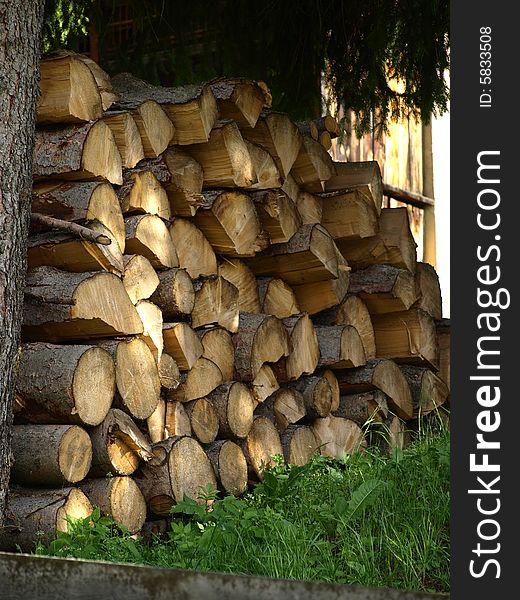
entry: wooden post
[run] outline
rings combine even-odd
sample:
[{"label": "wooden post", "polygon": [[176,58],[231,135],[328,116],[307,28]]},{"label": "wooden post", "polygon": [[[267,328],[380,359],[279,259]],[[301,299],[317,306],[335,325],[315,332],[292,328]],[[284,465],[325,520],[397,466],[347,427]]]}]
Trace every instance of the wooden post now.
[{"label": "wooden post", "polygon": [[[434,180],[433,165],[432,142],[432,121],[427,124],[422,123],[422,154],[423,176],[423,195],[434,199]],[[424,208],[423,219],[423,261],[436,267],[436,241],[435,218],[435,206],[429,206]]]}]

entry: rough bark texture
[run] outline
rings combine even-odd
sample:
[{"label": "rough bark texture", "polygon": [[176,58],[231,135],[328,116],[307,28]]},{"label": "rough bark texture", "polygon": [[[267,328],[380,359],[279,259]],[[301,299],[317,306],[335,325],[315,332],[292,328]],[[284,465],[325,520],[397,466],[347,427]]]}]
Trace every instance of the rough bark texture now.
[{"label": "rough bark texture", "polygon": [[41,27],[43,14],[43,0],[28,2],[21,0],[2,1],[0,3],[0,117],[0,337],[2,341],[0,348],[0,430],[0,526],[3,521],[9,476],[12,411],[16,357],[20,337],[23,297],[23,281],[26,265],[25,250],[29,221],[31,191],[32,151],[38,87]]}]

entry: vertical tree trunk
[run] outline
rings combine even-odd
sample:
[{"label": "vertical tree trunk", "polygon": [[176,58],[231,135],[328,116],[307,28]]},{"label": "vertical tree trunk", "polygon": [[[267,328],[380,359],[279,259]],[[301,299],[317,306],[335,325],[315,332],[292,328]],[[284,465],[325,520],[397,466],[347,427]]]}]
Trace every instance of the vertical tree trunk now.
[{"label": "vertical tree trunk", "polygon": [[19,345],[25,271],[26,267],[26,249],[31,197],[33,140],[39,75],[40,41],[44,0],[0,0],[0,341],[0,526],[4,517],[11,459],[10,445],[11,439],[12,407],[17,350]]}]

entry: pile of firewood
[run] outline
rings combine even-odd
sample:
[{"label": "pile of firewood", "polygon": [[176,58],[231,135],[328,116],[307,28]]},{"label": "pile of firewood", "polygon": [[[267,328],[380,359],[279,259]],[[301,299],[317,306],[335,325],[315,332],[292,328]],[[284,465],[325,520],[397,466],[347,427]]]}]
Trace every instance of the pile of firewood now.
[{"label": "pile of firewood", "polygon": [[34,183],[21,349],[16,390],[9,525],[0,536],[2,546],[32,548],[40,530],[46,540],[67,527],[66,517],[88,517],[94,505],[136,534],[148,521],[167,516],[173,504],[211,484],[228,494],[241,495],[280,454],[291,464],[305,464],[316,450],[332,457],[364,449],[376,429],[387,447],[403,446],[416,418],[434,411],[448,400],[449,336],[441,322],[442,360],[435,323],[441,319],[440,287],[433,267],[417,262],[406,208],[382,209],[382,180],[377,163],[334,163],[325,149],[337,126],[331,117],[296,125],[287,115],[269,110],[272,98],[264,82],[228,78],[197,86],[157,88],[124,73],[111,80],[93,61],[63,51],[43,60],[34,159]]}]

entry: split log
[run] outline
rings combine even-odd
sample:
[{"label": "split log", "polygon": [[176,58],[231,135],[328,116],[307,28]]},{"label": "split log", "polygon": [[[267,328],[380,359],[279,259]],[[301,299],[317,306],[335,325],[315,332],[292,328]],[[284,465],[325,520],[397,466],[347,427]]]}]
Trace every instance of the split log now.
[{"label": "split log", "polygon": [[177,364],[180,370],[188,370],[192,368],[200,356],[201,358],[203,351],[203,347],[195,331],[187,323],[163,323],[163,348],[165,352],[173,357]]},{"label": "split log", "polygon": [[418,262],[415,276],[417,285],[419,297],[413,308],[419,308],[430,315],[434,319],[439,320],[442,316],[442,302],[440,285],[438,276],[433,266],[427,263]]},{"label": "split log", "polygon": [[437,370],[439,365],[439,353],[434,319],[420,309],[409,309],[411,310],[376,315],[372,315],[376,345],[376,357],[381,358],[392,358],[398,362],[402,362],[426,366]]},{"label": "split log", "polygon": [[373,161],[357,162],[354,161],[350,162],[333,162],[336,172],[325,184],[325,190],[329,192],[355,188],[357,187],[368,186],[370,189],[374,204],[379,215],[380,214],[383,200],[383,188],[381,172],[379,165],[377,161]]},{"label": "split log", "polygon": [[235,123],[231,121],[219,121],[214,126],[206,143],[199,143],[185,146],[184,150],[189,154],[201,165],[203,172],[203,187],[208,188],[214,187],[219,188],[247,188],[256,183],[257,179],[252,159],[240,131]]},{"label": "split log", "polygon": [[35,179],[47,178],[74,179],[87,180],[102,178],[114,184],[120,185],[122,181],[122,164],[120,155],[111,130],[102,120],[82,125],[49,130],[37,130],[35,136],[33,168],[33,175]]},{"label": "split log", "polygon": [[92,447],[92,463],[89,473],[89,477],[103,477],[109,474],[116,475],[130,475],[135,472],[141,461],[149,461],[152,457],[152,450],[149,443],[129,415],[118,409],[111,409],[102,423],[89,431]]},{"label": "split log", "polygon": [[253,396],[257,403],[261,403],[268,397],[280,388],[279,384],[272,367],[264,363],[253,380],[250,385]]},{"label": "split log", "polygon": [[116,476],[118,477],[85,480],[79,486],[94,506],[99,506],[102,515],[110,517],[117,524],[127,529],[130,534],[138,533],[144,524],[146,517],[146,502],[134,480],[127,476]]},{"label": "split log", "polygon": [[247,489],[248,477],[247,463],[242,450],[238,445],[229,440],[218,440],[205,448],[205,451],[212,465],[217,479],[221,487],[226,494],[237,496],[241,496]]},{"label": "split log", "polygon": [[239,321],[238,289],[230,282],[220,276],[211,276],[198,279],[193,282],[193,286],[195,291],[194,304],[191,314],[192,324],[193,328],[204,327],[210,325],[218,325],[233,333],[237,332]]},{"label": "split log", "polygon": [[116,144],[121,156],[123,168],[130,169],[134,168],[136,164],[145,158],[145,154],[140,132],[135,120],[130,112],[126,111],[117,111],[106,114],[102,119],[108,126],[112,132]]},{"label": "split log", "polygon": [[327,378],[315,375],[302,377],[298,380],[290,383],[288,387],[294,389],[302,394],[307,416],[312,419],[322,417],[326,417],[330,412],[332,404],[332,390]]},{"label": "split log", "polygon": [[360,451],[365,447],[366,443],[362,429],[353,421],[339,417],[331,416],[315,419],[311,425],[312,432],[314,433],[321,455],[334,458],[341,458],[346,454],[352,454]]},{"label": "split log", "polygon": [[238,380],[246,382],[252,382],[258,374],[262,366],[266,363],[274,363],[284,356],[288,356],[291,349],[288,334],[282,322],[276,318],[268,315],[260,315],[248,313],[240,313],[238,332],[232,337],[235,348],[235,373]]},{"label": "split log", "polygon": [[245,128],[254,128],[261,113],[264,107],[270,108],[272,100],[271,95],[265,83],[261,81],[257,81],[240,78],[221,78],[210,82],[210,87],[216,99],[220,117],[224,119],[228,119],[236,121],[239,126]]},{"label": "split log", "polygon": [[303,190],[298,193],[296,204],[303,224],[313,224],[322,222],[323,212],[323,201],[321,197]]},{"label": "split log", "polygon": [[62,183],[47,182],[33,185],[31,211],[50,216],[55,218],[73,222],[97,221],[110,230],[117,241],[122,253],[125,249],[125,227],[118,199],[113,187],[109,183],[93,182],[74,182]]},{"label": "split log", "polygon": [[70,123],[86,121],[93,121],[101,117],[103,109],[101,97],[94,77],[87,65],[73,55],[65,56],[58,56],[45,57],[40,63],[40,80],[39,84],[40,92],[37,105],[37,123]]},{"label": "split log", "polygon": [[156,443],[162,441],[167,438],[165,426],[166,408],[166,401],[161,397],[157,406],[153,413],[146,420],[147,429],[149,438],[152,443]]},{"label": "split log", "polygon": [[239,259],[225,258],[218,264],[218,274],[231,283],[239,290],[238,301],[239,310],[244,312],[259,313],[264,312],[261,308],[256,279],[253,273],[245,263]]},{"label": "split log", "polygon": [[354,269],[359,269],[367,267],[373,264],[388,264],[414,272],[416,263],[416,244],[410,231],[408,213],[407,208],[384,208],[381,213],[379,221],[379,233],[375,236],[358,240],[338,240],[337,244],[339,249]]},{"label": "split log", "polygon": [[138,103],[147,100],[153,100],[160,104],[174,125],[175,131],[172,143],[180,145],[201,143],[207,141],[210,132],[217,118],[218,109],[214,95],[208,85],[190,85],[172,88],[154,86],[127,73],[122,73],[112,78],[113,90],[122,96],[123,101],[118,104],[124,109],[129,102]]},{"label": "split log", "polygon": [[281,435],[281,441],[283,449],[283,454],[287,464],[302,466],[308,463],[318,448],[318,444],[312,429],[306,425],[288,425]]},{"label": "split log", "polygon": [[6,527],[0,530],[0,547],[7,550],[33,552],[37,538],[42,544],[47,545],[55,538],[57,532],[66,532],[69,528],[68,519],[85,519],[91,515],[93,507],[86,495],[79,489],[72,487],[51,490],[33,489],[14,489],[9,492],[5,523]]},{"label": "split log", "polygon": [[173,268],[159,273],[159,285],[151,296],[150,300],[156,304],[162,311],[164,318],[170,319],[183,318],[191,314],[195,303],[195,293],[192,281],[185,270],[177,268]]},{"label": "split log", "polygon": [[160,280],[156,272],[148,259],[141,255],[137,254],[135,255],[128,255],[124,257],[124,270],[122,280],[124,286],[131,300],[134,305],[141,300],[149,299],[159,285]]},{"label": "split log", "polygon": [[388,408],[386,396],[381,390],[373,390],[373,391],[342,396],[338,408],[333,413],[334,416],[345,418],[354,421],[361,427],[373,422],[381,422],[388,417]]},{"label": "split log", "polygon": [[165,422],[165,439],[174,436],[191,436],[192,434],[190,419],[184,407],[183,403],[174,401],[166,401]]},{"label": "split log", "polygon": [[161,388],[157,363],[152,352],[142,339],[134,337],[121,340],[107,340],[99,342],[100,346],[107,350],[114,358],[116,366],[116,383],[118,394],[115,399],[131,416],[137,419],[146,419],[153,413],[159,401]]},{"label": "split log", "polygon": [[208,276],[217,274],[217,263],[215,253],[211,245],[200,229],[194,224],[188,220],[176,218],[169,229],[170,235],[177,254],[180,267],[186,270],[192,279],[202,276]]},{"label": "split log", "polygon": [[297,204],[299,195],[301,191],[298,185],[291,174],[287,174],[284,179],[281,188],[282,191],[288,195],[291,200]]},{"label": "split log", "polygon": [[274,245],[248,261],[250,267],[257,276],[277,276],[290,285],[296,285],[331,279],[338,277],[338,259],[334,242],[326,230],[319,225],[303,225],[297,233],[287,243]]},{"label": "split log", "polygon": [[126,240],[126,252],[129,254],[140,254],[146,257],[156,269],[162,269],[175,267],[179,267],[177,254],[168,230],[164,222],[158,216],[146,214],[148,215],[138,215],[125,218]]},{"label": "split log", "polygon": [[273,278],[258,278],[257,280],[259,297],[261,306],[259,312],[265,314],[269,314],[281,319],[293,316],[301,313],[301,311],[292,288],[281,279]]},{"label": "split log", "polygon": [[77,54],[67,50],[60,49],[52,53],[61,55],[63,54],[72,55],[82,61],[90,70],[93,75],[101,97],[103,110],[104,111],[108,110],[113,103],[118,100],[118,96],[114,93],[110,77],[97,63],[85,55],[83,54]]},{"label": "split log", "polygon": [[451,334],[450,319],[443,319],[435,322],[436,328],[437,339],[439,350],[439,375],[443,381],[447,384],[448,388],[450,388],[450,378]]},{"label": "split log", "polygon": [[418,290],[414,276],[407,269],[401,269],[388,265],[373,265],[364,269],[351,273],[349,291],[363,299],[371,314],[379,314],[391,312],[408,310],[418,300]]},{"label": "split log", "polygon": [[88,433],[82,428],[75,425],[52,425],[17,425],[13,427],[12,438],[12,452],[14,460],[11,470],[11,482],[31,486],[58,486],[68,483],[76,483],[85,478],[90,468],[92,457],[92,446]]},{"label": "split log", "polygon": [[167,220],[171,218],[171,213],[169,200],[166,192],[157,178],[152,171],[137,167],[137,168],[125,170],[123,177],[123,184],[118,190],[117,194],[120,204],[122,212],[126,215],[131,214],[150,214],[155,215]]},{"label": "split log", "polygon": [[232,380],[234,371],[234,347],[231,334],[226,330],[222,328],[211,328],[213,329],[199,330],[197,333],[202,344],[203,350],[202,357],[209,359],[216,364],[221,371],[223,382],[228,382]]},{"label": "split log", "polygon": [[[17,373],[16,394],[30,404],[34,403],[36,409],[33,414],[26,412],[22,415],[29,421],[55,423],[73,423],[89,425],[97,425],[103,421],[109,411],[115,391],[116,383],[116,375],[114,363],[109,353],[100,348],[83,345],[71,345],[61,346],[42,342],[22,345]],[[39,413],[43,413],[39,419]]]},{"label": "split log", "polygon": [[183,404],[190,421],[192,433],[198,440],[201,444],[209,444],[215,440],[219,431],[219,418],[216,410],[211,402],[206,398],[200,398]]},{"label": "split log", "polygon": [[263,148],[244,139],[244,142],[248,151],[252,162],[256,180],[251,186],[251,189],[260,190],[266,190],[272,188],[279,188],[282,184],[279,171],[271,155]]},{"label": "split log", "polygon": [[223,381],[222,375],[217,365],[208,359],[202,357],[198,359],[190,370],[181,374],[181,380],[179,386],[174,390],[170,390],[167,394],[167,399],[182,402],[187,402],[208,396],[211,392],[219,386]]},{"label": "split log", "polygon": [[301,226],[302,220],[300,216],[296,205],[292,199],[281,190],[268,189],[260,192],[252,192],[250,195],[254,202],[262,228],[269,234],[269,239],[272,244],[288,242]]},{"label": "split log", "polygon": [[338,381],[336,376],[334,372],[330,369],[325,369],[320,371],[320,376],[324,378],[328,381],[332,392],[331,413],[338,409],[340,402],[340,389]]},{"label": "split log", "polygon": [[252,256],[256,253],[266,248],[269,244],[268,236],[263,230],[253,200],[246,194],[236,191],[226,191],[219,190],[204,192],[205,205],[197,213],[194,218],[194,222],[206,237],[216,252],[229,256]]},{"label": "split log", "polygon": [[241,447],[247,462],[249,473],[261,480],[263,480],[265,468],[275,466],[275,461],[272,459],[276,456],[283,456],[283,448],[281,443],[280,436],[274,424],[267,417],[258,416],[254,418],[253,424],[245,440],[241,441]]},{"label": "split log", "polygon": [[157,363],[160,361],[163,350],[163,337],[162,333],[163,319],[163,315],[161,310],[158,306],[151,302],[146,300],[140,300],[135,306],[143,324],[143,333],[139,336],[147,345],[151,351]]},{"label": "split log", "polygon": [[309,137],[303,137],[301,146],[299,152],[291,170],[292,175],[299,186],[306,191],[311,192],[320,192],[324,191],[325,182],[335,174],[335,168],[331,157],[322,145],[318,142]]},{"label": "split log", "polygon": [[402,418],[409,421],[413,416],[413,405],[410,387],[406,379],[396,363],[390,360],[376,360],[369,360],[365,366],[336,372],[341,392],[345,394],[362,393],[378,389],[386,394],[389,409]]},{"label": "split log", "polygon": [[333,369],[337,369],[358,367],[366,364],[366,358],[362,341],[360,336],[356,329],[351,325],[336,325],[332,326],[316,326],[315,331],[319,345],[319,366]]},{"label": "split log", "polygon": [[358,296],[348,294],[341,302],[330,309],[317,314],[312,318],[318,325],[351,325],[356,328],[361,338],[367,360],[375,358],[376,354],[375,338],[374,331],[370,314],[366,305]]},{"label": "split log", "polygon": [[239,382],[230,382],[221,385],[209,394],[207,398],[214,408],[218,417],[219,427],[219,437],[223,438],[240,439],[244,439],[250,431],[253,421],[253,414],[255,403],[250,390],[243,384]]},{"label": "split log", "polygon": [[300,135],[297,127],[286,114],[272,111],[261,115],[254,128],[241,128],[241,132],[245,139],[262,147],[272,156],[282,176],[287,177],[298,155],[302,141],[302,136]]},{"label": "split log", "polygon": [[321,223],[335,240],[358,240],[374,236],[378,233],[379,228],[378,213],[375,208],[369,189],[367,187],[345,192],[331,192],[321,195],[322,203],[322,214]]},{"label": "split log", "polygon": [[285,367],[287,379],[289,381],[298,379],[302,375],[309,375],[313,373],[317,367],[320,359],[320,347],[318,337],[312,322],[308,315],[304,314],[297,316],[284,319],[283,323],[288,332],[292,350],[285,360]]},{"label": "split log", "polygon": [[390,415],[374,432],[373,438],[376,445],[380,447],[386,454],[391,454],[396,450],[401,450],[408,446],[411,440],[410,433],[406,423],[396,415]]},{"label": "split log", "polygon": [[440,377],[428,369],[409,365],[402,365],[401,370],[406,378],[410,386],[414,408],[414,418],[419,418],[428,414],[444,404],[449,395],[449,390],[447,386]]},{"label": "split log", "polygon": [[163,352],[159,361],[158,368],[159,366],[159,375],[161,386],[167,390],[174,389],[179,386],[180,378],[180,373],[178,365],[173,357]]},{"label": "split log", "polygon": [[263,403],[258,405],[255,410],[255,415],[268,416],[270,412],[275,418],[278,430],[282,432],[289,426],[302,420],[307,415],[303,395],[295,389],[291,388],[280,388],[267,398]]}]

